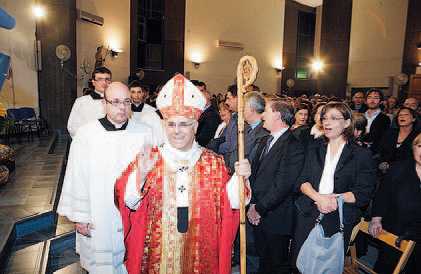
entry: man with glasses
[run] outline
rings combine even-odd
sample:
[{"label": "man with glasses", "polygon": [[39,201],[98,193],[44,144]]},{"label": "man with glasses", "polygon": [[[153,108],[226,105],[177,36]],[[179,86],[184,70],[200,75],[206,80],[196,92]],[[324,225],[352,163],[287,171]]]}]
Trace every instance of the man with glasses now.
[{"label": "man with glasses", "polygon": [[152,142],[153,138],[151,128],[145,124],[135,123],[128,120],[131,106],[131,101],[128,87],[122,83],[114,82],[107,87],[103,101],[105,112],[101,118],[90,122],[80,127],[73,139],[70,149],[67,167],[61,196],[57,211],[60,215],[65,216],[76,225],[76,250],[80,255],[81,266],[91,273],[105,274],[110,273],[127,273],[123,264],[124,248],[121,218],[117,209],[114,205],[114,184],[116,179],[135,156],[136,152],[147,142]]},{"label": "man with glasses", "polygon": [[[200,146],[195,140],[195,135],[198,125],[198,119],[205,107],[206,100],[202,93],[188,80],[179,73],[165,85],[157,97],[157,106],[164,117],[165,128],[168,141],[161,146],[149,149],[145,148],[127,168],[116,182],[115,191],[116,204],[120,211],[123,221],[126,256],[125,264],[129,273],[176,273],[180,274],[201,273],[210,273],[227,274],[231,273],[231,255],[232,245],[239,222],[239,212],[234,208],[239,208],[238,181],[235,175],[230,179],[222,157]],[[248,160],[235,164],[236,174],[248,177],[251,172]]]},{"label": "man with glasses", "polygon": [[94,89],[87,95],[82,96],[76,99],[72,108],[71,112],[69,116],[67,128],[69,133],[72,138],[76,135],[77,130],[82,126],[89,122],[100,118],[105,115],[104,107],[102,102],[103,96],[105,90],[111,82],[112,75],[110,70],[105,67],[97,67],[92,73],[92,79],[91,79]]}]

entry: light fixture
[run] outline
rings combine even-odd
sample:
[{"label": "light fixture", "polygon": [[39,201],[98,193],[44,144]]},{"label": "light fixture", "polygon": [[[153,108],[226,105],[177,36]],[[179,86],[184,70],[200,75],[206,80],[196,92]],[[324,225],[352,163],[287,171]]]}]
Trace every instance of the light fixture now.
[{"label": "light fixture", "polygon": [[34,5],[32,8],[32,12],[35,17],[39,19],[39,18],[43,18],[46,14],[45,8],[42,6],[38,5]]},{"label": "light fixture", "polygon": [[116,48],[115,49],[113,48],[111,49],[110,50],[111,56],[114,58],[118,57],[119,53],[122,53],[123,51],[122,49]]},{"label": "light fixture", "polygon": [[201,53],[197,51],[191,53],[191,57],[190,58],[193,65],[195,69],[198,69],[203,60],[203,57]]},{"label": "light fixture", "polygon": [[418,43],[417,46],[417,50],[421,50],[421,43]]},{"label": "light fixture", "polygon": [[198,69],[200,67],[200,63],[198,62],[192,62],[193,65],[195,69]]},{"label": "light fixture", "polygon": [[274,68],[277,73],[281,73],[285,68],[286,67],[274,67]]},{"label": "light fixture", "polygon": [[281,59],[282,58],[275,58],[275,59],[272,66],[273,66],[273,67],[278,74],[282,72],[285,68],[283,65],[283,63]]},{"label": "light fixture", "polygon": [[311,68],[314,72],[318,73],[323,71],[324,66],[324,62],[323,61],[319,59],[315,59],[311,64]]}]

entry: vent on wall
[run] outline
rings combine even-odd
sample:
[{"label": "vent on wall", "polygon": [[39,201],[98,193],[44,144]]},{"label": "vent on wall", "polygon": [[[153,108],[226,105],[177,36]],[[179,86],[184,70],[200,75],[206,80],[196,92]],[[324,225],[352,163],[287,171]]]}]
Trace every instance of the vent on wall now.
[{"label": "vent on wall", "polygon": [[91,23],[101,26],[104,24],[104,18],[78,9],[77,12],[77,18],[80,20]]},{"label": "vent on wall", "polygon": [[242,43],[236,42],[225,41],[221,40],[217,40],[216,42],[216,46],[219,47],[229,48],[242,50],[244,49],[244,45]]}]

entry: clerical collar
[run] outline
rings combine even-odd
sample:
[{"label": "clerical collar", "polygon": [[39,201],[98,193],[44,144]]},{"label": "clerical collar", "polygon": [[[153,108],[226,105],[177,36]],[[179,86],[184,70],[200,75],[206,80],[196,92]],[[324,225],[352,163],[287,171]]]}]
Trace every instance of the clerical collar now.
[{"label": "clerical collar", "polygon": [[90,95],[94,100],[98,100],[103,99],[103,95],[95,90],[92,90],[90,94]]},{"label": "clerical collar", "polygon": [[125,130],[128,124],[128,121],[127,121],[119,128],[118,128],[111,122],[107,119],[107,116],[106,116],[103,118],[99,119],[99,121],[106,131],[114,131]]},{"label": "clerical collar", "polygon": [[132,102],[131,107],[132,112],[142,112],[144,105],[144,103],[140,103],[140,104],[136,106],[137,105],[133,103]]}]

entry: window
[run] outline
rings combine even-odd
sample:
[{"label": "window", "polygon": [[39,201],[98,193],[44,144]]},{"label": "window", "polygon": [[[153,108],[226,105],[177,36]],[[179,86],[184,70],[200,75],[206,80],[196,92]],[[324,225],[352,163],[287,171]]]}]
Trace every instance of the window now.
[{"label": "window", "polygon": [[304,80],[310,78],[310,66],[309,68],[310,59],[313,57],[314,51],[315,27],[316,15],[313,13],[299,11],[298,14],[297,42],[296,64],[296,70],[295,75],[296,79]]},{"label": "window", "polygon": [[165,19],[164,13],[165,11],[164,0],[138,0],[136,18],[137,27],[136,42],[137,58],[136,63],[138,68],[156,70],[162,70],[163,68],[164,47]]}]

